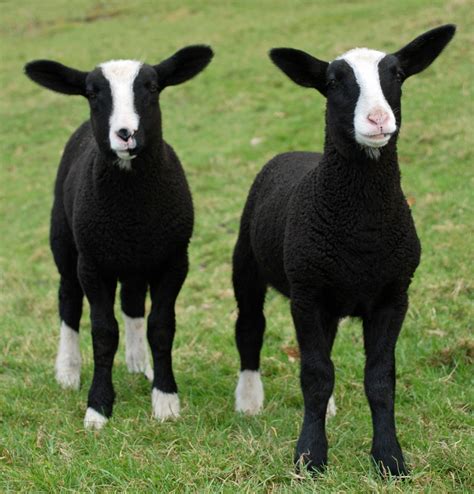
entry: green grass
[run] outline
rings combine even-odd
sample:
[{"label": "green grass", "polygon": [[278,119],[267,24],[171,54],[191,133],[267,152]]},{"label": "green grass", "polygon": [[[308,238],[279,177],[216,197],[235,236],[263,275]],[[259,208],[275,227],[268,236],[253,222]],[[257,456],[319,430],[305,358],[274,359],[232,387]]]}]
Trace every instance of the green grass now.
[{"label": "green grass", "polygon": [[[208,2],[59,0],[46,2],[1,1],[1,155],[0,458],[0,491],[157,492],[472,492],[473,452],[473,265],[472,261],[473,195],[472,4],[463,0],[401,0],[385,2],[271,1]],[[262,363],[266,393],[265,413],[253,419],[233,413],[233,393],[239,365],[233,339],[235,308],[230,280],[230,258],[246,193],[257,171],[275,153],[295,149],[322,149],[324,99],[313,91],[297,88],[272,66],[265,54],[271,46],[294,46],[327,60],[356,45],[394,51],[425,30],[448,21],[458,24],[459,30],[451,45],[431,69],[405,83],[404,120],[399,147],[404,189],[410,200],[424,251],[411,291],[411,306],[397,348],[398,395],[396,413],[400,440],[412,469],[412,480],[382,482],[370,464],[371,423],[362,383],[363,356],[360,323],[342,324],[335,346],[337,416],[328,425],[330,468],[317,480],[296,477],[291,460],[302,417],[302,400],[298,378],[298,363],[290,361],[283,348],[296,346],[287,301],[270,291],[266,310],[268,325]],[[60,96],[36,87],[22,75],[22,64],[34,58],[54,58],[84,70],[110,58],[139,58],[155,64],[185,44],[209,42],[217,53],[210,67],[193,82],[166,90],[162,97],[164,133],[180,155],[192,189],[196,208],[196,226],[190,252],[191,270],[177,305],[178,330],[174,350],[175,373],[181,393],[182,419],[163,425],[152,420],[149,387],[143,377],[127,374],[122,341],[115,360],[114,377],[117,399],[113,418],[100,434],[83,431],[82,422],[92,370],[92,353],[88,312],[84,314],[80,338],[84,359],[81,391],[64,393],[54,381],[53,368],[58,338],[56,299],[58,277],[48,247],[48,229],[53,183],[61,151],[71,131],[88,116],[86,104],[81,98]],[[250,145],[255,136],[262,142]]]}]

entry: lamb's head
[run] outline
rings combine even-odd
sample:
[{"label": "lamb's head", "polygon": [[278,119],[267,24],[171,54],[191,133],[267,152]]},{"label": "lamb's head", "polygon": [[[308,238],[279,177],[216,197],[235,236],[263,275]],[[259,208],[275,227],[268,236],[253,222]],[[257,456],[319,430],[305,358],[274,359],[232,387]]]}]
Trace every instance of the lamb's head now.
[{"label": "lamb's head", "polygon": [[363,148],[371,158],[378,158],[383,147],[390,142],[395,142],[401,123],[401,88],[405,79],[427,68],[441,52],[454,35],[456,26],[445,25],[424,33],[400,50],[391,54],[364,48],[358,48],[348,51],[331,62],[324,62],[302,51],[288,48],[271,49],[270,56],[273,62],[289,77],[299,85],[316,89],[327,98],[327,126],[326,131],[337,148],[344,154],[351,154],[355,146]]},{"label": "lamb's head", "polygon": [[60,93],[86,96],[89,103],[91,122],[95,138],[101,152],[116,161],[118,156],[120,163],[129,162],[161,138],[161,119],[159,105],[159,94],[165,87],[182,83],[199,73],[207,66],[214,54],[208,46],[196,45],[181,49],[169,58],[154,66],[131,60],[115,60],[103,63],[90,72],[85,72],[70,68],[54,61],[40,60],[28,63],[25,68],[26,74],[38,84]]}]

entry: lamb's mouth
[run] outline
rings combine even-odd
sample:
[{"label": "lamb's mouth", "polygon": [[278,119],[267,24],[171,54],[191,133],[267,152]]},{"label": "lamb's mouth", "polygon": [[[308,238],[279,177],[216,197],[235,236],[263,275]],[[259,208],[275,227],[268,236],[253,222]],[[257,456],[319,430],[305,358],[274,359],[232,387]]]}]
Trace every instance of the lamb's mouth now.
[{"label": "lamb's mouth", "polygon": [[385,146],[389,141],[394,132],[388,133],[368,134],[356,133],[356,141],[363,146],[369,147],[378,148]]},{"label": "lamb's mouth", "polygon": [[380,133],[378,134],[362,134],[363,137],[369,140],[383,140],[390,137],[393,133]]}]

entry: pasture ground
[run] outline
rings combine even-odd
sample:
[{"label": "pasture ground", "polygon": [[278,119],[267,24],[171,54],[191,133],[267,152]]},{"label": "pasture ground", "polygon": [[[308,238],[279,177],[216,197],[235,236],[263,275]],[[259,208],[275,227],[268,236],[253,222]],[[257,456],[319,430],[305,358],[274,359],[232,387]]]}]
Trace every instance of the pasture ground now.
[{"label": "pasture ground", "polygon": [[[1,0],[1,96],[0,387],[0,492],[350,492],[473,492],[473,281],[472,242],[473,212],[473,16],[471,3],[465,0],[317,1],[137,1]],[[404,120],[399,147],[404,190],[411,203],[423,249],[422,261],[411,288],[411,305],[397,348],[397,418],[399,437],[412,471],[411,480],[382,482],[369,461],[371,426],[368,406],[363,391],[363,354],[360,322],[342,323],[335,346],[337,416],[328,425],[330,468],[317,480],[296,477],[291,460],[302,417],[302,399],[298,378],[298,362],[290,357],[296,344],[287,301],[270,291],[266,307],[268,323],[262,365],[266,395],[264,414],[253,419],[233,412],[233,396],[239,362],[233,339],[235,307],[231,285],[230,259],[245,198],[255,174],[272,155],[288,150],[318,150],[322,148],[324,100],[317,92],[296,87],[272,66],[265,53],[273,46],[293,46],[328,60],[355,46],[367,46],[388,51],[397,49],[427,29],[451,21],[458,25],[458,34],[439,60],[427,71],[407,81],[404,88]],[[55,382],[53,368],[58,339],[56,299],[58,277],[48,248],[48,228],[53,184],[59,158],[67,137],[87,116],[87,105],[81,98],[58,95],[36,87],[21,74],[24,63],[34,58],[52,58],[85,70],[110,58],[138,58],[155,64],[185,44],[210,43],[216,51],[215,59],[203,74],[183,86],[167,89],[161,97],[165,136],[182,158],[193,193],[196,211],[195,232],[190,250],[191,270],[178,302],[174,365],[182,403],[182,418],[175,423],[159,424],[151,418],[149,385],[143,377],[127,373],[122,340],[115,362],[114,379],[117,396],[114,416],[101,434],[85,432],[82,423],[92,371],[92,353],[88,309],[84,313],[81,334],[83,361],[82,386],[80,392],[63,392]]]}]

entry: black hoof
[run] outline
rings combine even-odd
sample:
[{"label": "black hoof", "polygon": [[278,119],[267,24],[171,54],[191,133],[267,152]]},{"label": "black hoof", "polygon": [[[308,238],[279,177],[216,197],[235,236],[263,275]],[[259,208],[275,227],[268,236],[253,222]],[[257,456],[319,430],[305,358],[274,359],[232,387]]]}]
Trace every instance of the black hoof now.
[{"label": "black hoof", "polygon": [[398,476],[403,477],[408,475],[409,471],[406,465],[400,448],[396,448],[391,451],[383,450],[381,451],[373,450],[371,454],[379,472],[383,477],[392,476]]},{"label": "black hoof", "polygon": [[308,451],[304,452],[305,451],[299,452],[298,449],[295,453],[294,460],[296,468],[297,473],[308,471],[313,474],[319,474],[324,472],[326,468],[327,464],[327,453],[319,454],[313,454]]}]

